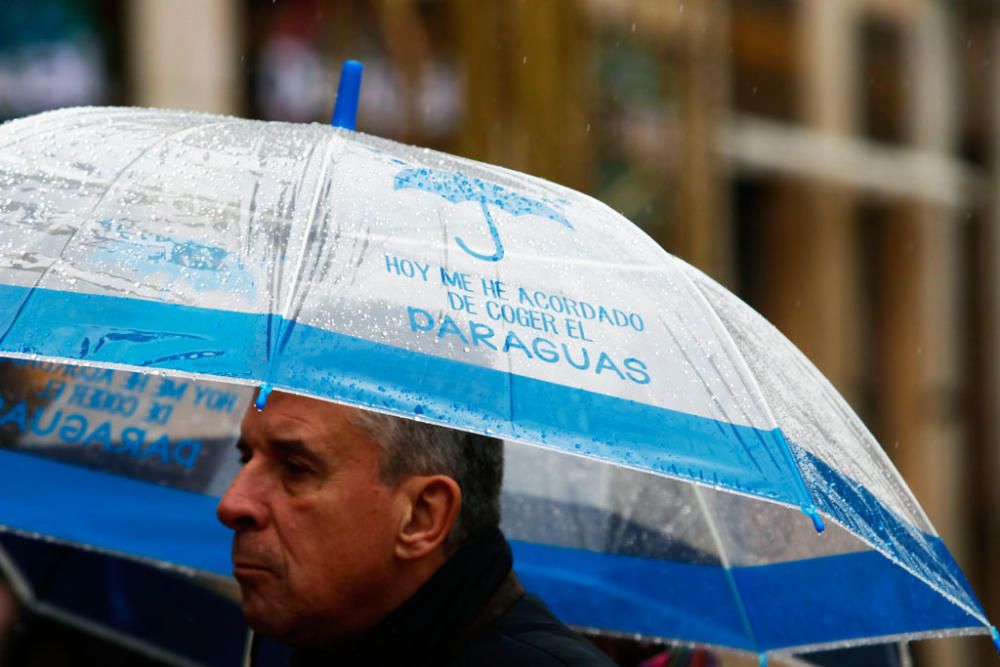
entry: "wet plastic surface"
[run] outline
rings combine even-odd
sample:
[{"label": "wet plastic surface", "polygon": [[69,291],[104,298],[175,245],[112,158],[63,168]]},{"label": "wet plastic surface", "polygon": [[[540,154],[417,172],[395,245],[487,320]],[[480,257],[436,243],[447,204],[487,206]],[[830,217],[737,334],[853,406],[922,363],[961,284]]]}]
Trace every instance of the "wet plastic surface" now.
[{"label": "wet plastic surface", "polygon": [[[20,357],[21,369],[60,383],[0,407],[9,470],[37,468],[24,453],[92,474],[109,474],[152,489],[150,503],[188,492],[191,512],[208,512],[234,468],[227,452],[237,415],[258,385],[296,392],[539,445],[509,462],[506,526],[528,571],[573,613],[579,589],[605,591],[592,620],[622,624],[615,630],[657,635],[679,635],[752,650],[848,641],[866,636],[984,625],[979,605],[918,505],[870,433],[819,373],[770,325],[706,276],[667,254],[633,225],[594,199],[524,174],[325,126],[269,123],[157,110],[81,109],[45,114],[0,126],[0,353]],[[839,622],[820,632],[776,635],[770,625],[784,609],[749,592],[774,566],[809,592],[811,577],[822,577],[831,557],[844,578],[873,567],[900,573],[886,601],[831,598],[828,604],[856,606],[858,618],[886,617],[885,624]],[[647,561],[664,577],[680,564],[718,584],[716,597],[678,602],[681,592],[620,580],[585,585],[546,569],[546,560],[570,553],[584,570],[628,573]],[[134,536],[114,544],[114,508],[109,506],[90,536],[103,548],[170,562]],[[208,554],[223,533],[194,521],[196,557],[177,564],[212,571],[225,561]],[[66,371],[29,362],[49,358],[97,366],[69,377]],[[800,511],[816,507],[826,522],[822,536]],[[163,525],[184,535],[181,516],[166,511]],[[907,599],[930,606],[907,621]],[[85,532],[55,536],[88,544]],[[698,627],[673,622],[694,616]]]}]

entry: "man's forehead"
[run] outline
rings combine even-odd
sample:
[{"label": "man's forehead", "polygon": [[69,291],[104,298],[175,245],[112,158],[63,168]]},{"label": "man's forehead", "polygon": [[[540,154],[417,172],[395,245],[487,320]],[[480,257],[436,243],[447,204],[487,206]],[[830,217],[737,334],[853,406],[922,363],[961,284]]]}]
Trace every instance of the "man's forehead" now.
[{"label": "man's forehead", "polygon": [[353,415],[358,410],[319,399],[276,391],[271,394],[262,410],[257,410],[252,401],[247,408],[241,427],[244,436],[254,433],[266,437],[283,436],[281,437],[296,436],[304,437],[331,434],[345,430],[355,430]]}]

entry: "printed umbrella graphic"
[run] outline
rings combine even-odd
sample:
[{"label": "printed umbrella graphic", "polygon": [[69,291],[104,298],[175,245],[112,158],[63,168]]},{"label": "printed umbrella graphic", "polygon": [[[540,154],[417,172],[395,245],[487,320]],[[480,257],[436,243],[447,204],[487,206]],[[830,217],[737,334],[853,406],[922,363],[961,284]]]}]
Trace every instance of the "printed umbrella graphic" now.
[{"label": "printed umbrella graphic", "polygon": [[[555,458],[511,472],[507,491],[521,495],[505,521],[520,575],[565,620],[580,627],[726,647],[758,655],[954,633],[990,633],[990,625],[960,570],[877,442],[831,385],[775,328],[703,273],[669,255],[628,221],[595,200],[545,181],[467,160],[325,126],[269,123],[174,111],[93,108],[52,112],[0,127],[0,353],[32,363],[49,359],[88,366],[80,391],[51,391],[47,407],[26,400],[0,405],[0,428],[28,439],[0,450],[0,522],[10,528],[208,573],[228,574],[228,534],[213,517],[218,493],[235,458],[188,434],[170,435],[177,408],[237,409],[227,389],[208,394],[203,381],[290,391],[536,445]],[[481,227],[485,210],[495,252],[453,252],[452,229]],[[51,450],[102,453],[108,465],[52,458]],[[499,234],[490,214],[527,216]],[[533,479],[540,468],[559,473]]]},{"label": "printed umbrella graphic", "polygon": [[559,223],[569,229],[573,228],[570,222],[551,205],[542,201],[530,198],[499,185],[457,172],[451,172],[428,168],[415,168],[401,170],[395,177],[396,190],[409,188],[429,192],[440,196],[453,203],[472,202],[479,203],[494,245],[493,252],[489,254],[481,253],[472,249],[460,238],[456,237],[455,241],[465,252],[478,259],[495,262],[504,258],[504,250],[494,218],[490,211],[491,205],[513,216],[532,215],[546,218]]}]

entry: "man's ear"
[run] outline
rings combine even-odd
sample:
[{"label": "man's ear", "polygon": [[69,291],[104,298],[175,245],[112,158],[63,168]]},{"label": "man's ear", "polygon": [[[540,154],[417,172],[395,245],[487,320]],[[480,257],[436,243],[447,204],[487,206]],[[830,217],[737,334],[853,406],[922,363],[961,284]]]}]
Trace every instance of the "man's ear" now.
[{"label": "man's ear", "polygon": [[408,478],[401,483],[401,490],[409,502],[397,536],[395,554],[399,559],[410,560],[419,558],[433,551],[444,542],[456,520],[461,506],[462,496],[458,483],[451,477],[445,475],[415,476]]}]

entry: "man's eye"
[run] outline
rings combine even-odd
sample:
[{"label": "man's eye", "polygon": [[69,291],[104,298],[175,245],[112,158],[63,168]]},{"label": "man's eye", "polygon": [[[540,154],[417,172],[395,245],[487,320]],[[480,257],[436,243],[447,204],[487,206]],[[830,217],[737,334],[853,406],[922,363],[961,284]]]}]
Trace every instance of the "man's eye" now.
[{"label": "man's eye", "polygon": [[293,460],[287,460],[282,463],[282,466],[287,473],[293,476],[299,476],[307,474],[309,472],[309,468]]}]

